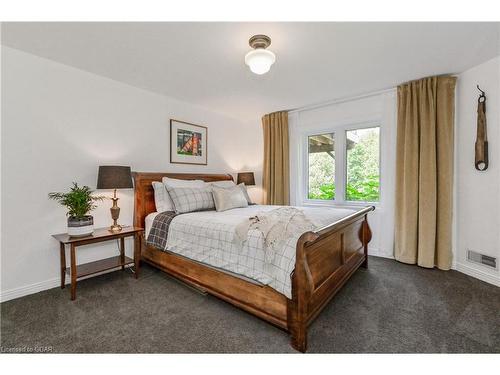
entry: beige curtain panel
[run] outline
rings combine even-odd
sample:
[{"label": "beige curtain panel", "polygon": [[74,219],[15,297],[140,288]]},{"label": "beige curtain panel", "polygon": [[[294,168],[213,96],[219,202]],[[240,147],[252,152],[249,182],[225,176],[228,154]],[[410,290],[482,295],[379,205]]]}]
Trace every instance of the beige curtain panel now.
[{"label": "beige curtain panel", "polygon": [[264,155],[263,178],[264,200],[265,204],[282,205],[289,205],[289,143],[288,120],[288,113],[283,111],[264,115],[262,121],[264,136]]},{"label": "beige curtain panel", "polygon": [[452,205],[454,125],[454,101],[456,77],[430,77],[400,85],[397,90],[398,96],[396,194],[395,258],[402,262],[431,268],[436,266],[440,269],[449,270],[452,262]]}]

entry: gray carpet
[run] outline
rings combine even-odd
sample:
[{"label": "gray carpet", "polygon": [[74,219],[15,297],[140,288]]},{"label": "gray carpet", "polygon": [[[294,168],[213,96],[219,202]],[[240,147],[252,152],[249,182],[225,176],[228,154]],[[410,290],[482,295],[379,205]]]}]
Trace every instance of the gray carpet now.
[{"label": "gray carpet", "polygon": [[[290,346],[287,333],[214,297],[201,295],[159,271],[144,265],[139,280],[135,280],[128,271],[111,273],[83,281],[78,284],[77,301],[69,301],[69,289],[52,289],[1,304],[1,344],[3,348],[49,346],[56,352],[155,352],[165,353],[250,352],[294,352]],[[500,352],[500,289],[455,271],[430,270],[402,264],[392,260],[370,257],[370,267],[357,272],[311,326],[309,332],[309,352],[339,353],[364,352],[440,352]]]}]

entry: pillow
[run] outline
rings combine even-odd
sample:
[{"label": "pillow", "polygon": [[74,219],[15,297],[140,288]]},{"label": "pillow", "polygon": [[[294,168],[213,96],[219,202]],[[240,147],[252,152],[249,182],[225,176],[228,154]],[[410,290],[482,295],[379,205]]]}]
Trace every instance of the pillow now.
[{"label": "pillow", "polygon": [[152,184],[154,191],[154,196],[155,204],[157,212],[175,211],[174,205],[166,188],[166,183],[174,187],[205,187],[205,182],[201,180],[188,180],[176,179],[164,177],[161,182],[153,182]]},{"label": "pillow", "polygon": [[237,185],[232,181],[226,180],[228,181],[219,181],[208,183],[208,185],[213,186],[211,187],[215,186],[223,188],[233,188],[237,186],[241,189],[247,201],[248,205],[252,205],[254,204],[251,200],[247,191],[246,185],[243,183],[241,183]]},{"label": "pillow", "polygon": [[154,199],[157,212],[174,211],[173,204],[168,193],[164,184],[161,182],[154,181],[152,184],[154,191]]},{"label": "pillow", "polygon": [[209,187],[173,187],[166,185],[167,190],[173,203],[176,213],[183,213],[207,210],[213,210],[215,207],[212,191]]},{"label": "pillow", "polygon": [[206,183],[202,180],[188,180],[176,179],[167,177],[163,177],[162,181],[167,187],[167,185],[171,187],[177,188],[178,187],[196,187],[201,188],[206,187]]},{"label": "pillow", "polygon": [[225,188],[229,188],[234,187],[237,185],[231,180],[222,180],[224,181],[219,181],[209,182],[208,185],[213,186],[214,186]]},{"label": "pillow", "polygon": [[231,188],[225,188],[214,186],[212,186],[213,196],[215,203],[215,207],[218,212],[236,208],[247,207],[248,203],[246,198],[240,186],[235,186]]},{"label": "pillow", "polygon": [[247,201],[248,205],[253,205],[253,203],[247,191],[246,185],[243,183],[241,183],[236,186],[240,187]]}]

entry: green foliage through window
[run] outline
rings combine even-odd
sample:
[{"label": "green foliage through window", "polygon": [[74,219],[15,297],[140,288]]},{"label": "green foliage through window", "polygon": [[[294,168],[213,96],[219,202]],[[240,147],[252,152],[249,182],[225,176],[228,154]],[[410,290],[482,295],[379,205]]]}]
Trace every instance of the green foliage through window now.
[{"label": "green foliage through window", "polygon": [[335,173],[334,133],[328,133],[326,134],[314,135],[308,137],[308,161],[309,165],[308,194],[308,199],[313,199],[330,200],[334,199],[335,193],[335,183],[334,179]]},{"label": "green foliage through window", "polygon": [[[380,198],[379,151],[379,127],[373,127],[346,131],[346,172],[345,201],[356,201],[377,202]],[[334,133],[308,136],[308,199],[331,200],[335,199],[335,158]]]},{"label": "green foliage through window", "polygon": [[374,202],[379,201],[379,187],[380,183],[379,168],[379,126],[373,128],[369,128],[346,131],[347,161],[346,171],[347,175],[346,178],[347,182],[346,187],[346,200],[351,201],[361,201]]},{"label": "green foliage through window", "polygon": [[309,192],[308,198],[311,199],[315,199],[330,200],[334,199],[334,195],[335,187],[334,183],[330,183],[330,184],[326,183],[328,184],[321,184],[316,190],[312,191]]}]

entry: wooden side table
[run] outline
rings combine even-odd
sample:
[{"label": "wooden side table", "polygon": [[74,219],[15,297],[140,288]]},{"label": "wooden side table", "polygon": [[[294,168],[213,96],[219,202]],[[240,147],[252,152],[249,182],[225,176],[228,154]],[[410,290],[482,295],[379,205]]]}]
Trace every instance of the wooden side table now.
[{"label": "wooden side table", "polygon": [[[121,232],[114,233],[109,231],[109,227],[95,229],[92,235],[81,237],[70,237],[67,233],[53,235],[54,238],[60,242],[61,289],[65,288],[66,265],[65,246],[70,244],[70,254],[71,260],[70,264],[71,284],[71,300],[75,300],[76,296],[76,286],[78,278],[84,277],[115,268],[121,267],[123,271],[126,265],[134,264],[135,278],[137,279],[139,275],[140,261],[140,242],[143,228],[129,226],[123,228]],[[96,261],[78,265],[76,263],[76,247],[84,245],[106,241],[120,239],[120,255]],[[125,256],[125,238],[134,236],[134,259]]]}]

